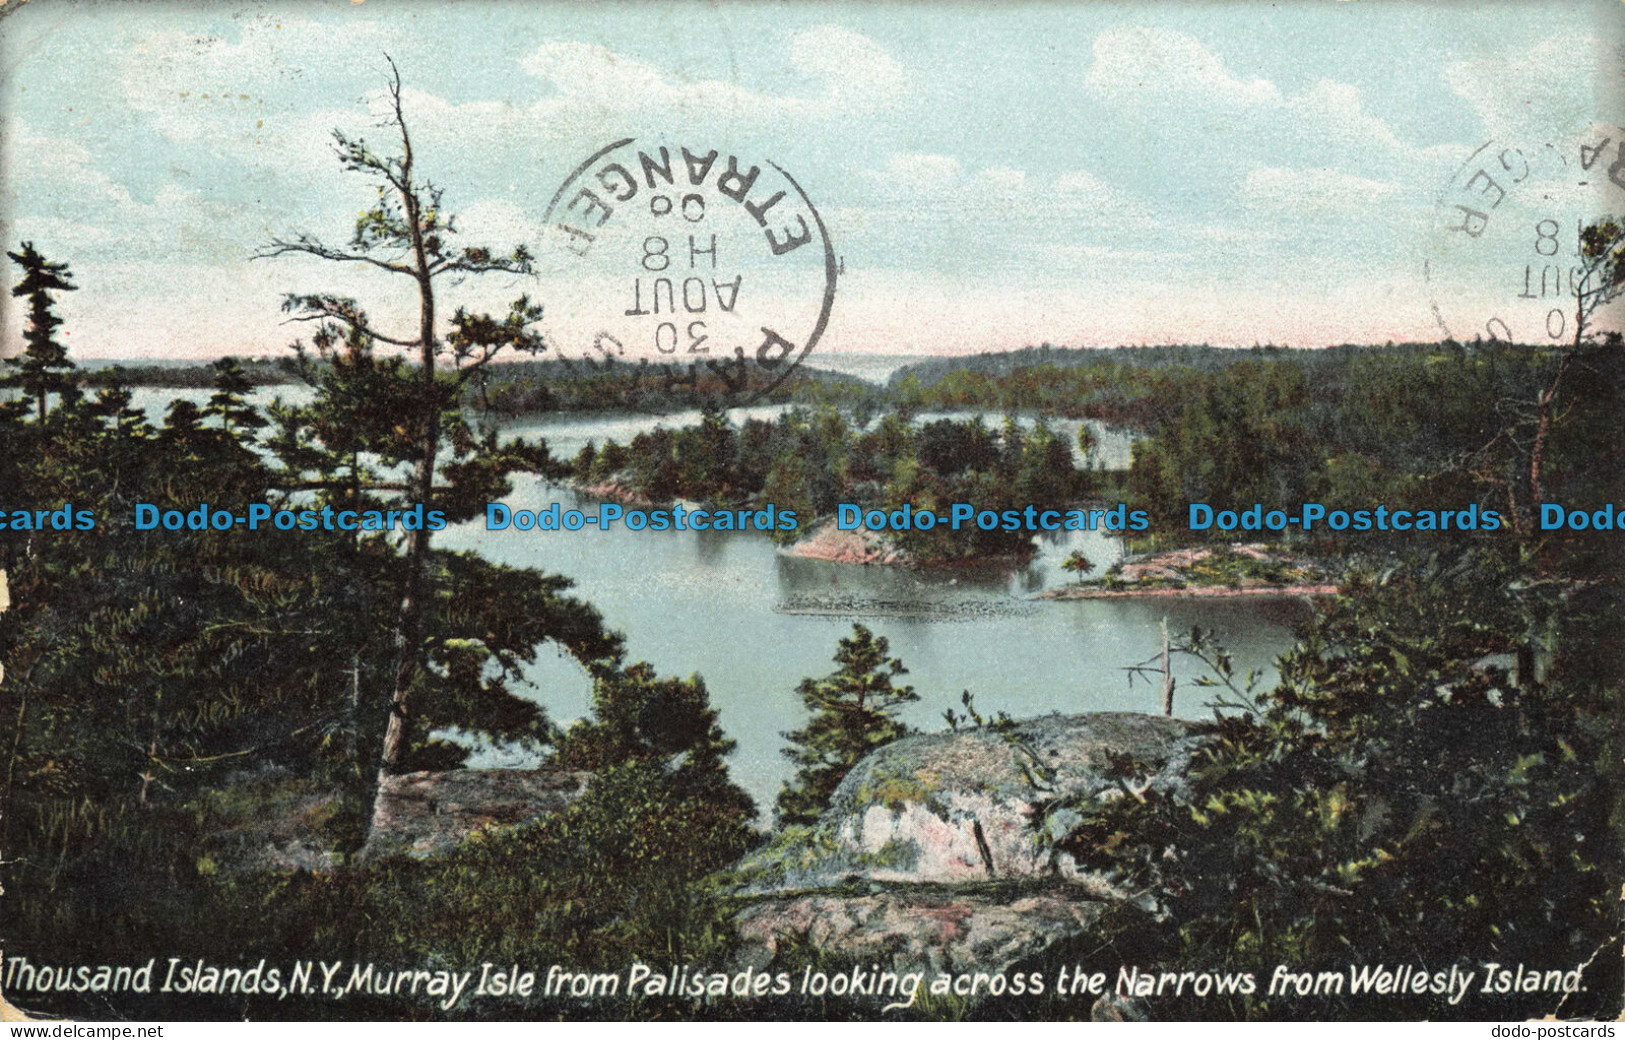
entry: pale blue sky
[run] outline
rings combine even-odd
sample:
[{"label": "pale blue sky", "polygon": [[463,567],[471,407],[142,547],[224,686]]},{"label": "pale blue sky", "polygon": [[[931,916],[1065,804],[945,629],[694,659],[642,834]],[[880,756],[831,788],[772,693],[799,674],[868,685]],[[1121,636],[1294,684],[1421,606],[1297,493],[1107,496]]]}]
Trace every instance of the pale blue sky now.
[{"label": "pale blue sky", "polygon": [[25,240],[72,264],[82,290],[63,301],[72,345],[81,355],[272,353],[291,337],[276,310],[280,292],[335,286],[374,300],[386,285],[308,265],[246,260],[270,236],[304,228],[341,240],[370,187],[339,172],[326,140],[333,126],[365,132],[392,54],[402,70],[422,161],[471,231],[501,241],[536,241],[546,202],[570,168],[607,140],[652,135],[768,157],[793,172],[823,212],[847,271],[823,350],[913,352],[1168,341],[1320,343],[1436,336],[1421,272],[1439,193],[1466,156],[1487,139],[1572,143],[1625,117],[1616,98],[1625,5],[1609,2],[1462,4],[1314,3],[572,4],[352,2],[151,4],[36,1],[0,21],[6,246]]}]

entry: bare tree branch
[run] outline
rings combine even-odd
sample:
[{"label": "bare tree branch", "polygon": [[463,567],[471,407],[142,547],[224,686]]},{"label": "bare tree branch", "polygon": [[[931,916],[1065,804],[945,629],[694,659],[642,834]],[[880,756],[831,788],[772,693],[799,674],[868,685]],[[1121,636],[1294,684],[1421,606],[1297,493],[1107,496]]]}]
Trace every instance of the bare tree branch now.
[{"label": "bare tree branch", "polygon": [[417,340],[408,340],[388,335],[377,330],[352,298],[334,296],[289,294],[284,298],[283,311],[299,310],[305,312],[286,319],[282,324],[332,320],[342,322],[352,330],[377,341],[405,348],[420,346]]},{"label": "bare tree branch", "polygon": [[408,266],[359,253],[348,252],[327,246],[310,236],[303,234],[292,240],[274,239],[271,244],[256,251],[250,259],[271,259],[293,254],[304,254],[331,261],[366,263],[394,273],[417,277],[417,272]]}]

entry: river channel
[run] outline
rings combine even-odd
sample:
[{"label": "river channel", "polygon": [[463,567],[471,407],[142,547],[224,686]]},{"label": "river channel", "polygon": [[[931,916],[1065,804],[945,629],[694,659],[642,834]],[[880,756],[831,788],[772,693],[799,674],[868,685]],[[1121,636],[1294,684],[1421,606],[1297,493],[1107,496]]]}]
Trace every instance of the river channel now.
[{"label": "river channel", "polygon": [[[1260,598],[1145,598],[1058,602],[1033,599],[1037,592],[1074,580],[1059,564],[1076,548],[1102,569],[1121,557],[1119,542],[1098,532],[1079,532],[1042,542],[1037,556],[1025,567],[914,569],[814,561],[787,555],[763,534],[683,531],[486,531],[482,519],[452,528],[435,540],[442,548],[477,551],[493,561],[563,574],[575,582],[574,594],[596,605],[611,627],[625,633],[629,660],[648,660],[664,675],[701,675],[727,734],[739,743],[730,763],[734,778],[756,798],[768,823],[774,794],[794,770],[782,753],[784,732],[797,728],[807,717],[795,687],[802,678],[829,674],[838,642],[858,620],[886,638],[920,699],[903,710],[903,720],[925,731],[942,729],[944,709],[959,709],[961,692],[969,689],[982,714],[1004,711],[1015,717],[1103,710],[1157,711],[1159,691],[1123,670],[1156,654],[1164,616],[1175,633],[1197,626],[1215,631],[1242,670],[1268,667],[1292,642],[1292,625],[1307,616],[1301,601]],[[546,416],[507,424],[508,434],[546,438],[556,456],[571,457],[587,440],[626,442],[640,429],[699,421],[691,415]],[[588,714],[591,688],[585,670],[552,647],[544,647],[528,675],[533,695],[560,724]],[[587,503],[579,494],[533,477],[518,477],[507,505],[532,511],[560,501],[567,508]],[[1207,715],[1208,691],[1193,684],[1199,668],[1175,659],[1177,715]],[[1097,426],[1098,449],[1084,463],[1110,468],[1127,466],[1129,437]],[[177,396],[206,401],[207,391],[140,390],[136,400],[159,422],[164,403]],[[481,746],[470,765],[523,766],[528,760],[504,748]],[[279,387],[255,391],[254,401],[306,398],[299,388]],[[735,409],[730,419],[776,414],[779,408]],[[1076,422],[1053,425],[1075,440]]]}]

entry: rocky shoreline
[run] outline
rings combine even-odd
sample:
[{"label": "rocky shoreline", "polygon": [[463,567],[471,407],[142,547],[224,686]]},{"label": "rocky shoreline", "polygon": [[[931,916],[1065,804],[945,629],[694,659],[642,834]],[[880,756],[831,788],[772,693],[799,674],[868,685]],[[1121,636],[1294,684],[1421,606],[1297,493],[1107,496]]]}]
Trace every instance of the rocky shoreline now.
[{"label": "rocky shoreline", "polygon": [[615,480],[610,480],[592,484],[570,479],[561,482],[561,486],[580,494],[625,506],[643,509],[655,508],[657,504],[653,500]]},{"label": "rocky shoreline", "polygon": [[782,550],[786,555],[829,562],[890,565],[895,564],[912,565],[916,562],[912,554],[898,547],[885,534],[864,529],[852,530],[839,530],[832,519],[826,519],[791,545]]},{"label": "rocky shoreline", "polygon": [[[1064,601],[1140,598],[1313,597],[1336,595],[1340,590],[1323,566],[1303,556],[1274,549],[1262,543],[1235,543],[1215,546],[1183,548],[1130,556],[1103,576],[1037,593],[1033,600]],[[832,517],[817,518],[795,542],[779,549],[784,555],[823,562],[904,567],[937,566],[982,567],[1021,563],[1017,558],[1001,557],[939,562],[921,560],[882,531],[839,529]],[[579,493],[632,508],[656,508],[658,503],[614,480],[591,484],[568,480],[564,485]],[[818,604],[799,604],[786,610],[792,613],[841,613],[837,609]]]},{"label": "rocky shoreline", "polygon": [[1040,592],[1035,598],[1056,601],[1152,597],[1291,597],[1336,595],[1340,590],[1322,564],[1303,556],[1275,549],[1262,543],[1235,543],[1226,545],[1190,547],[1132,556],[1116,565],[1102,577]]}]

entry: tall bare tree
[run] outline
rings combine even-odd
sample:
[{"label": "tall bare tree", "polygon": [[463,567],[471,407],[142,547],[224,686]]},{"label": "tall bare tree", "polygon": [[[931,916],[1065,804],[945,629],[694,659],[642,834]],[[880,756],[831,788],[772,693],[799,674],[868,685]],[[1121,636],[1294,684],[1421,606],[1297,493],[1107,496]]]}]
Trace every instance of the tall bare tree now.
[{"label": "tall bare tree", "polygon": [[1536,386],[1496,400],[1493,408],[1502,417],[1495,435],[1479,448],[1466,454],[1456,465],[1482,483],[1496,487],[1506,496],[1509,522],[1519,535],[1533,529],[1546,497],[1546,459],[1553,429],[1566,410],[1560,405],[1566,378],[1599,350],[1620,348],[1618,332],[1598,333],[1598,321],[1604,309],[1625,295],[1625,219],[1605,216],[1580,229],[1577,265],[1568,272],[1573,303],[1572,338],[1536,353],[1530,372]]},{"label": "tall bare tree", "polygon": [[1571,271],[1571,289],[1574,300],[1574,336],[1567,349],[1561,352],[1550,380],[1537,396],[1534,432],[1530,448],[1529,483],[1533,514],[1538,514],[1545,495],[1542,480],[1545,451],[1561,384],[1568,371],[1596,341],[1595,324],[1601,311],[1625,293],[1625,225],[1619,218],[1609,217],[1591,223],[1581,230],[1579,244],[1580,264]]},{"label": "tall bare tree", "polygon": [[[406,496],[426,510],[436,501],[436,478],[449,414],[456,415],[468,380],[506,349],[536,354],[545,348],[535,326],[542,308],[521,295],[502,319],[457,308],[442,339],[437,322],[437,281],[448,276],[464,277],[498,273],[525,275],[532,273],[532,257],[523,244],[502,255],[483,246],[455,245],[456,219],[442,210],[443,191],[419,173],[403,104],[401,78],[395,63],[386,56],[390,67],[386,127],[399,142],[398,154],[377,152],[364,138],[333,131],[334,148],[344,170],[376,179],[378,200],[358,216],[349,243],[336,247],[309,233],[272,240],[255,258],[305,255],[336,263],[366,265],[412,281],[418,302],[416,335],[381,331],[352,298],[328,294],[289,294],[283,303],[292,320],[318,323],[315,341],[324,354],[340,343],[353,352],[379,343],[405,350],[415,361],[415,391],[404,396],[407,414],[390,417],[405,429],[398,455],[412,465]],[[390,715],[381,753],[380,776],[396,771],[407,745],[409,700],[425,666],[424,629],[431,534],[426,525],[405,532],[405,577],[396,630],[396,654],[390,698]]]}]

